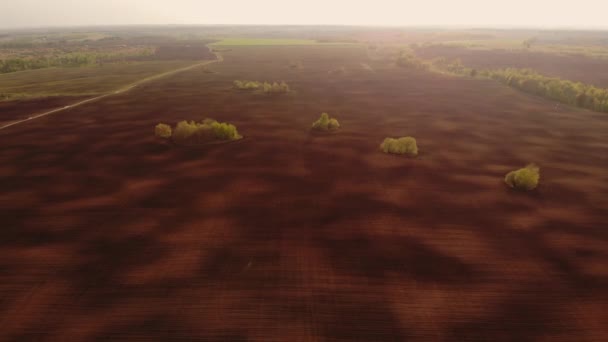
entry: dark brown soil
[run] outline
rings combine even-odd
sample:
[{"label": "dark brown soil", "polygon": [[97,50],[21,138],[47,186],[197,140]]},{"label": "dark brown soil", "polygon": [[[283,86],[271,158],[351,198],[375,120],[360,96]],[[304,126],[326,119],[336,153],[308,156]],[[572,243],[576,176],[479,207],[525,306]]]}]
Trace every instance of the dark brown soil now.
[{"label": "dark brown soil", "polygon": [[[411,72],[368,61],[374,72],[360,68],[366,54],[354,49],[325,47],[251,48],[226,52],[225,62],[212,66],[217,75],[197,69],[112,97],[0,132],[0,339],[72,341],[119,340],[296,341],[344,340],[391,341],[602,341],[608,339],[608,172],[608,115],[566,108],[554,112],[554,104],[490,82]],[[247,139],[239,143],[188,149],[158,143],[152,132],[157,122],[175,122],[197,116],[234,123]],[[285,80],[296,92],[291,96],[269,97],[232,91],[234,79]],[[504,174],[531,162],[541,166],[541,187],[529,194],[511,191],[503,182]],[[378,146],[386,136],[415,136],[421,153],[413,159],[383,154]],[[341,121],[340,134],[311,136],[310,125],[324,111]],[[295,71],[283,67],[293,60],[301,60],[305,68]],[[328,77],[327,71],[344,65],[346,74]]]},{"label": "dark brown soil", "polygon": [[500,50],[478,50],[445,46],[432,46],[415,50],[420,57],[429,59],[439,57],[446,57],[450,59],[461,59],[464,65],[481,69],[508,68],[506,67],[521,68],[530,68],[546,75],[594,85],[600,87],[608,88],[608,60],[577,55],[559,55],[547,53]]}]

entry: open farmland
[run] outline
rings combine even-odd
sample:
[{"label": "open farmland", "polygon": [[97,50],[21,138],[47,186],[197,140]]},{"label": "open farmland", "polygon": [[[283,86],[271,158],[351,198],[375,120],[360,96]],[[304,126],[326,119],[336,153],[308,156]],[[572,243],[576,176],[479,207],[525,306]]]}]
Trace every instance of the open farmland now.
[{"label": "open farmland", "polygon": [[136,44],[147,43],[154,43],[158,45],[152,55],[136,56],[118,61],[101,61],[97,64],[78,67],[52,67],[0,74],[0,126],[65,106],[73,105],[87,98],[93,98],[116,92],[121,92],[140,84],[178,72],[199,65],[211,63],[216,60],[216,56],[207,45],[209,41],[201,40],[193,41],[183,40],[179,41],[155,38],[148,41],[139,38]]},{"label": "open farmland", "polygon": [[[90,104],[0,131],[0,340],[106,340],[313,341],[317,340],[598,341],[608,335],[608,234],[606,227],[608,204],[608,115],[565,107],[517,91],[488,80],[458,78],[394,67],[390,61],[370,60],[364,46],[242,46],[223,51],[224,61],[209,67],[214,73],[193,69]],[[235,143],[191,148],[163,144],[153,137],[153,125],[207,117],[235,124],[244,138]],[[541,166],[541,186],[533,193],[518,193],[505,187],[503,175],[532,161]],[[235,91],[231,84],[238,79],[288,82],[293,93],[275,96]],[[378,147],[386,136],[416,136],[420,151],[416,159],[383,154]],[[311,134],[309,129],[322,111],[340,120],[340,132],[326,135]]]}]

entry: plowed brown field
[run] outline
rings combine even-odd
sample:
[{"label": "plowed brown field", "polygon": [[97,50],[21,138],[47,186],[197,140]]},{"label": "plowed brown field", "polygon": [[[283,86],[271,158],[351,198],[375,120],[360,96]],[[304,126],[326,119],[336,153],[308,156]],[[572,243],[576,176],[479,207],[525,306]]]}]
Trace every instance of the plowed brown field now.
[{"label": "plowed brown field", "polygon": [[[208,67],[217,74],[198,69],[142,86],[132,91],[0,131],[0,340],[94,341],[101,340],[306,341],[337,340],[398,341],[604,341],[608,336],[608,115],[566,108],[555,111],[554,104],[488,81],[453,78],[398,69],[370,61],[356,47],[237,47],[224,54],[225,62]],[[246,138],[236,143],[195,148],[177,148],[157,142],[153,135],[154,124],[207,117],[234,123]],[[502,180],[507,172],[533,161],[541,167],[541,186],[528,195],[508,190]],[[232,91],[234,79],[286,80],[296,93],[277,97]],[[416,136],[421,154],[415,159],[384,155],[377,147],[386,136]],[[326,136],[309,134],[309,127],[323,110],[340,119],[341,132]],[[289,61],[302,61],[303,69],[289,70]],[[344,66],[344,72],[327,72]]]}]

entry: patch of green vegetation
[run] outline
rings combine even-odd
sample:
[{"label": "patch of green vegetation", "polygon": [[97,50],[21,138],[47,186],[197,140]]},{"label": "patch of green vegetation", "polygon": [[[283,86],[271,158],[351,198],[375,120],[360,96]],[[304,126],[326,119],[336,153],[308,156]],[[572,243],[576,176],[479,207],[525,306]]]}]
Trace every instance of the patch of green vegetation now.
[{"label": "patch of green vegetation", "polygon": [[57,96],[84,96],[104,94],[138,81],[155,75],[191,65],[192,62],[178,61],[153,61],[147,62],[114,63],[101,66],[95,66],[75,68],[51,68],[25,71],[0,75],[0,94],[4,94],[5,98],[15,98]]},{"label": "patch of green vegetation", "polygon": [[242,139],[242,136],[238,133],[237,129],[234,125],[227,123],[221,123],[211,119],[206,119],[201,122],[189,121],[180,121],[173,130],[172,139],[176,144],[185,145],[196,145],[216,141],[230,141]]},{"label": "patch of green vegetation", "polygon": [[239,90],[244,90],[261,92],[267,94],[275,94],[288,93],[290,92],[290,88],[288,84],[284,82],[272,82],[274,83],[243,80],[235,80],[233,83],[234,87]]},{"label": "patch of green vegetation", "polygon": [[574,82],[557,78],[544,76],[532,70],[526,69],[510,69],[488,70],[481,71],[480,75],[485,76],[526,92],[559,101],[566,104],[580,107],[602,112],[608,112],[608,89],[597,88],[593,86],[578,82]]},{"label": "patch of green vegetation", "polygon": [[227,38],[217,42],[210,45],[217,46],[265,46],[288,45],[315,45],[319,44],[316,40],[294,39],[285,39],[263,38]]},{"label": "patch of green vegetation", "polygon": [[397,59],[396,64],[401,67],[409,69],[422,70],[429,70],[429,64],[422,60],[416,57],[412,54],[406,51],[402,51]]},{"label": "patch of green vegetation", "polygon": [[55,67],[80,67],[101,64],[107,62],[125,60],[131,58],[136,58],[152,56],[155,52],[149,48],[136,48],[128,50],[109,52],[60,52],[56,51],[49,53],[38,53],[31,51],[27,54],[22,53],[11,57],[0,57],[0,74]]},{"label": "patch of green vegetation", "polygon": [[608,89],[598,88],[594,86],[553,77],[544,76],[531,69],[518,69],[512,68],[488,70],[478,70],[464,66],[459,60],[450,61],[445,58],[441,57],[428,62],[424,61],[415,63],[422,63],[428,66],[431,71],[471,77],[479,76],[492,79],[525,92],[558,101],[562,103],[601,112],[608,112]]},{"label": "patch of green vegetation", "polygon": [[539,167],[534,164],[530,164],[524,168],[514,171],[508,173],[505,177],[505,183],[512,188],[519,190],[529,191],[535,189],[538,185],[539,180],[540,176],[540,172]]},{"label": "patch of green vegetation", "polygon": [[267,38],[227,38],[210,45],[215,46],[283,46],[306,45],[353,45],[353,42],[337,41],[322,41],[306,39],[289,39]]},{"label": "patch of green vegetation", "polygon": [[333,118],[330,118],[328,114],[326,113],[322,113],[319,119],[312,124],[312,129],[322,131],[334,131],[340,128],[340,125],[337,119]]},{"label": "patch of green vegetation", "polygon": [[432,60],[430,64],[431,69],[437,71],[456,75],[476,77],[478,73],[476,69],[465,67],[459,59],[453,60],[451,61],[444,57],[440,57]]},{"label": "patch of green vegetation", "polygon": [[387,137],[380,146],[381,150],[385,153],[398,154],[404,154],[412,157],[418,155],[418,149],[416,140],[412,137],[393,138]]},{"label": "patch of green vegetation", "polygon": [[172,130],[171,126],[163,123],[159,123],[159,124],[155,126],[155,136],[162,138],[170,138],[172,135]]}]

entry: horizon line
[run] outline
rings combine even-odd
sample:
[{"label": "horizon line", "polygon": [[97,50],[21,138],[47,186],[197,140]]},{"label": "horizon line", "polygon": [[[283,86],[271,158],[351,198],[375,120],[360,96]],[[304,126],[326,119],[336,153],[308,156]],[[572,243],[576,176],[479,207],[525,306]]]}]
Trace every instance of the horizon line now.
[{"label": "horizon line", "polygon": [[21,30],[44,29],[63,29],[86,28],[136,27],[240,27],[330,27],[359,28],[414,29],[418,28],[427,29],[467,29],[474,30],[478,29],[493,30],[547,30],[570,31],[608,31],[608,25],[601,26],[597,25],[582,26],[578,25],[547,25],[543,26],[527,25],[503,25],[447,24],[353,24],[272,24],[250,23],[241,23],[237,24],[229,23],[154,23],[104,24],[94,24],[52,25],[40,25],[10,26],[4,27],[0,26],[0,30],[15,31]]}]

